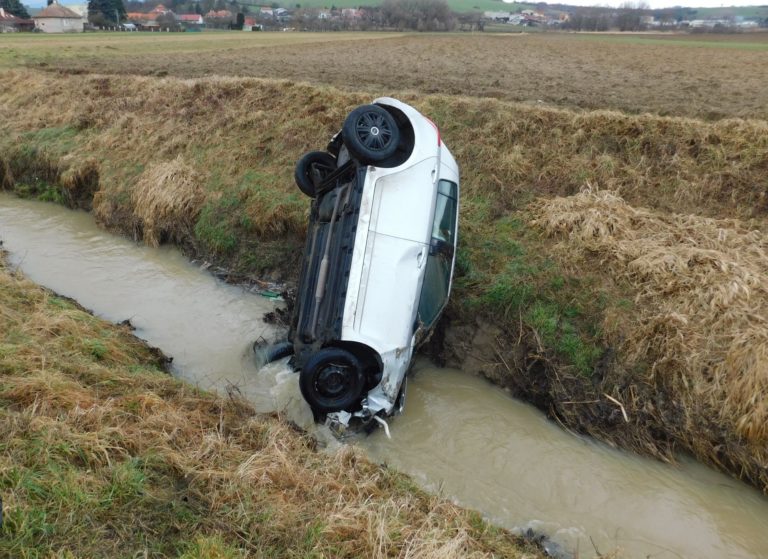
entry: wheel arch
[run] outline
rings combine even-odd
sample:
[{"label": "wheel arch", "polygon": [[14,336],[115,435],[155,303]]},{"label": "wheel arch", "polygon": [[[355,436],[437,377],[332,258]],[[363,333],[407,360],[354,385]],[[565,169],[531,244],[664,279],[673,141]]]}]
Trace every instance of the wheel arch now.
[{"label": "wheel arch", "polygon": [[375,102],[374,104],[384,109],[392,115],[400,131],[400,140],[399,145],[395,154],[379,165],[381,167],[393,168],[399,166],[407,161],[412,153],[415,145],[415,134],[412,122],[408,116],[400,109],[392,105],[380,102]]},{"label": "wheel arch", "polygon": [[378,351],[366,344],[360,342],[345,340],[337,340],[327,347],[337,347],[348,351],[357,357],[363,366],[366,379],[367,389],[369,390],[377,385],[381,380],[383,372],[383,362]]}]

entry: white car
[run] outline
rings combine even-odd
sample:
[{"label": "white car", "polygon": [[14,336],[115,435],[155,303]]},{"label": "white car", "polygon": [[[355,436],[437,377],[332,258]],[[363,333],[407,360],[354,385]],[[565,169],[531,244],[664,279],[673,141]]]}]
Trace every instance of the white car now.
[{"label": "white car", "polygon": [[416,346],[427,338],[448,301],[455,260],[458,218],[459,172],[456,161],[443,143],[436,125],[410,106],[392,98],[380,98],[351,112],[325,152],[309,152],[297,163],[295,176],[298,187],[313,199],[298,291],[288,338],[293,352],[292,366],[300,372],[300,389],[317,418],[339,426],[375,424],[371,421],[403,410],[406,375]]}]

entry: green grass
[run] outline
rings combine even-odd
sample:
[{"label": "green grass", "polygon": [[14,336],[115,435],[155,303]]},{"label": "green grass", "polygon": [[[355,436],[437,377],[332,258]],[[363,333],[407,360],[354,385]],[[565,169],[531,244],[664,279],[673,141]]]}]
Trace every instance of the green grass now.
[{"label": "green grass", "polygon": [[41,201],[52,202],[60,204],[65,204],[65,199],[61,192],[60,188],[56,185],[43,181],[37,181],[31,184],[27,183],[16,183],[14,190],[15,194],[22,198],[33,199]]},{"label": "green grass", "polygon": [[73,149],[78,143],[78,135],[80,132],[71,126],[61,126],[57,127],[50,127],[29,131],[21,134],[20,138],[22,142],[30,146],[30,149],[41,150],[52,155],[64,155]]},{"label": "green grass", "polygon": [[720,18],[734,16],[738,16],[746,18],[768,18],[768,5],[761,6],[729,6],[706,8],[693,8],[695,15],[691,19]]},{"label": "green grass", "polygon": [[607,306],[606,297],[589,276],[576,276],[567,272],[555,261],[548,257],[545,241],[524,225],[524,213],[514,217],[502,218],[477,246],[474,239],[468,240],[459,254],[458,259],[455,300],[470,314],[478,310],[502,320],[509,332],[523,324],[537,335],[542,348],[556,356],[561,366],[572,368],[581,375],[589,376],[603,351],[599,326],[601,316]]},{"label": "green grass", "polygon": [[246,217],[243,213],[239,198],[232,195],[224,195],[216,200],[207,202],[202,209],[194,229],[196,238],[203,243],[205,250],[211,254],[221,257],[230,256],[238,246],[238,231]]},{"label": "green grass", "polygon": [[107,353],[107,348],[104,343],[97,339],[84,339],[84,344],[89,354],[98,360],[101,360]]},{"label": "green grass", "polygon": [[[80,132],[71,126],[59,126],[42,128],[16,134],[6,133],[0,144],[2,151],[0,158],[0,187],[4,186],[11,189],[20,197],[65,204],[67,200],[61,187],[61,170],[59,166],[59,159],[84,142]],[[0,123],[0,134],[4,131]],[[7,167],[3,166],[3,161],[7,161]],[[10,176],[5,178],[6,169]]]},{"label": "green grass", "polygon": [[228,544],[219,535],[213,536],[198,536],[195,541],[191,542],[184,547],[178,559],[240,559],[246,557],[246,554],[241,550]]},{"label": "green grass", "polygon": [[[536,4],[524,3],[506,3],[501,0],[447,0],[452,11],[463,13],[477,11],[492,11],[519,12],[525,9],[535,9]],[[379,6],[383,1],[359,0],[300,0],[295,3],[284,1],[280,4],[287,8],[294,8],[298,3],[303,8],[321,8],[330,9],[331,7],[342,8],[355,8],[369,6]]]},{"label": "green grass", "polygon": [[573,37],[585,41],[598,41],[603,42],[644,46],[687,47],[721,49],[730,49],[754,51],[768,51],[768,42],[749,42],[718,40],[713,40],[705,38],[697,39],[667,39],[655,37],[647,37],[636,35],[617,35],[581,34]]}]

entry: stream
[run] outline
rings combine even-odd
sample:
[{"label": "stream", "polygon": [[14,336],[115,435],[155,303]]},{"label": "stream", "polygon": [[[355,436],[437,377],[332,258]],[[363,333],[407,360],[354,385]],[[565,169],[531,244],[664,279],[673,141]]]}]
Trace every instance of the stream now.
[{"label": "stream", "polygon": [[[768,499],[756,490],[682,456],[675,467],[626,453],[564,431],[538,411],[477,376],[451,369],[440,369],[421,359],[414,364],[404,414],[390,421],[391,440],[381,430],[354,440],[374,461],[385,463],[411,475],[421,486],[480,512],[493,523],[519,532],[530,528],[547,535],[564,550],[583,558],[620,549],[620,557],[721,559],[726,558],[768,558]],[[258,411],[280,411],[297,424],[329,440],[312,422],[311,413],[299,394],[297,378],[282,361],[257,370],[250,345],[261,336],[272,340],[279,334],[261,318],[279,303],[217,279],[172,248],[149,248],[99,230],[90,214],[69,210],[53,204],[25,201],[0,192],[0,239],[10,255],[9,261],[32,280],[76,301],[101,317],[117,323],[129,318],[138,335],[173,358],[172,373],[193,384],[224,393],[235,390],[250,400]]]}]

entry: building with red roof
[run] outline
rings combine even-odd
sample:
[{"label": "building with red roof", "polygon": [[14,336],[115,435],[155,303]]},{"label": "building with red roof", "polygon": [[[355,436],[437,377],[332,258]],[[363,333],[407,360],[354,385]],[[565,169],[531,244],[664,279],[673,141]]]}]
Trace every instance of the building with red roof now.
[{"label": "building with red roof", "polygon": [[2,8],[0,8],[0,33],[4,33],[15,32],[20,30],[19,26],[20,22],[24,20],[15,16],[9,12],[7,12]]}]

